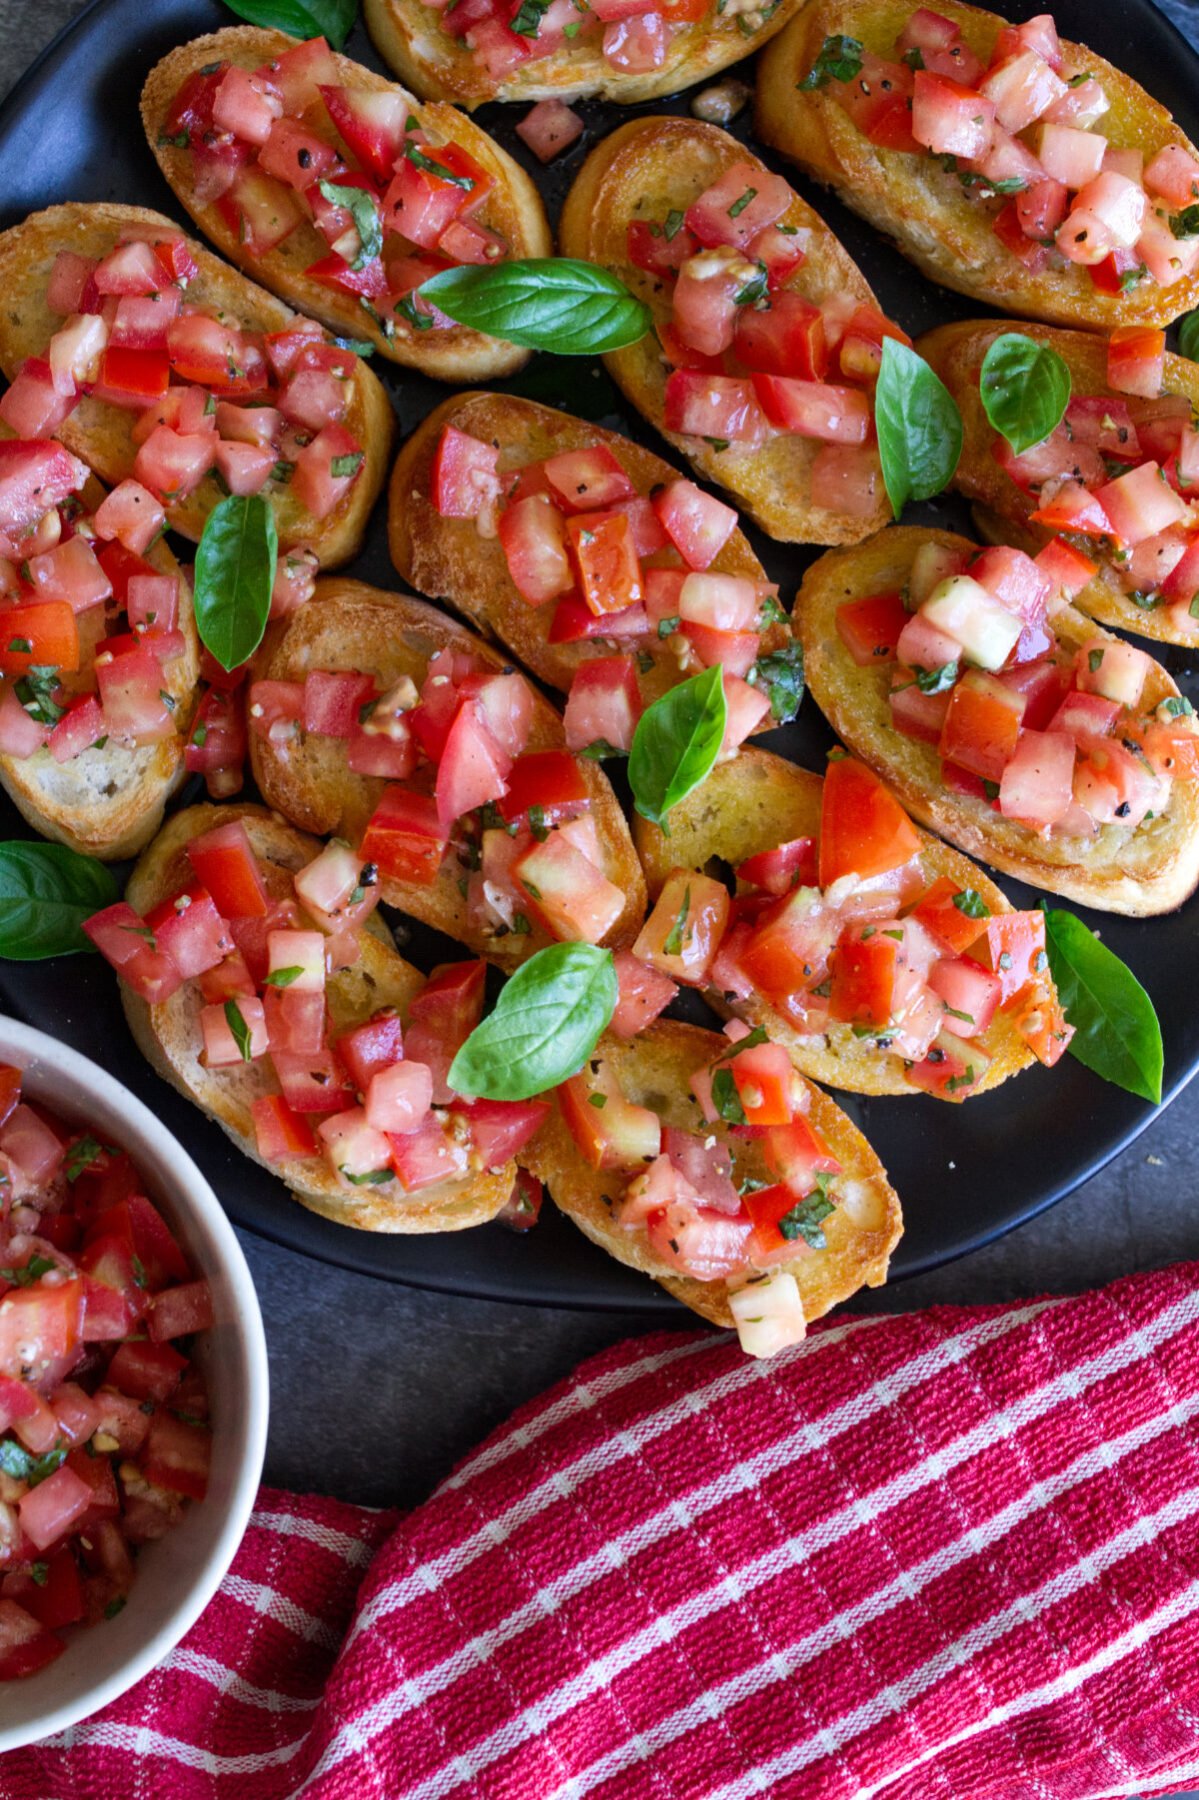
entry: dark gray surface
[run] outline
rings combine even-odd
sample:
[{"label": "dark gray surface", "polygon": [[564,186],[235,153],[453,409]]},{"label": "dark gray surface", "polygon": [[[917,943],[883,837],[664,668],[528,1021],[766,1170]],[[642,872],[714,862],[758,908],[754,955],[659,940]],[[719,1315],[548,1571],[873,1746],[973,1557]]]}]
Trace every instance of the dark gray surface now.
[{"label": "dark gray surface", "polygon": [[[518,1404],[564,1374],[581,1358],[624,1335],[646,1330],[645,1318],[622,1314],[589,1315],[461,1300],[402,1289],[322,1266],[245,1234],[242,1239],[261,1298],[271,1356],[273,1401],[266,1477],[281,1486],[322,1491],[366,1503],[410,1505],[420,1500],[456,1459]],[[1126,1155],[1059,1208],[981,1254],[862,1301],[869,1309],[905,1310],[934,1303],[969,1304],[1094,1285],[1124,1272],[1199,1254],[1199,1218],[1190,1198],[1190,1164],[1199,1132],[1198,1083]],[[76,0],[0,0],[0,91],[6,88],[57,29],[81,9]],[[937,1110],[927,1108],[930,1171],[936,1168]],[[1180,23],[1195,18],[1185,0],[1170,0],[1165,9]],[[921,1206],[920,1193],[903,1195],[909,1212]],[[680,1329],[693,1323],[680,1309]]]}]

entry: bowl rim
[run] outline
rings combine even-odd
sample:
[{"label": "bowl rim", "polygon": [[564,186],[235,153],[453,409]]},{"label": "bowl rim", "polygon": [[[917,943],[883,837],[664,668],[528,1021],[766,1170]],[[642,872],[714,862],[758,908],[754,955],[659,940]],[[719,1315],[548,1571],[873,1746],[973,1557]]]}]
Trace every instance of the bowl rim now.
[{"label": "bowl rim", "polygon": [[216,1259],[232,1290],[235,1306],[232,1327],[239,1339],[247,1376],[241,1425],[246,1447],[231,1484],[219,1531],[205,1564],[183,1592],[170,1618],[132,1653],[104,1672],[84,1694],[57,1704],[47,1704],[15,1724],[0,1726],[0,1753],[34,1743],[84,1721],[129,1690],[165,1659],[198,1620],[224,1579],[245,1534],[261,1480],[269,1414],[269,1369],[265,1334],[257,1294],[243,1250],[214,1189],[177,1138],[141,1100],[99,1064],[49,1035],[0,1013],[0,1058],[10,1056],[24,1066],[36,1063],[59,1070],[104,1104],[119,1109],[129,1121],[130,1135],[138,1135],[172,1171],[171,1203],[195,1212],[215,1246]]}]

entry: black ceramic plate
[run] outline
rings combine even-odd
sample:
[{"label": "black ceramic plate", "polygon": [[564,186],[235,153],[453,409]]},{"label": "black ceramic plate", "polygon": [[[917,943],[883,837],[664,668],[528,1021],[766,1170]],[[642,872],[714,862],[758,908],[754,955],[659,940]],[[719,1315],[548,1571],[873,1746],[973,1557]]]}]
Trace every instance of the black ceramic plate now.
[{"label": "black ceramic plate", "polygon": [[[303,1209],[274,1178],[235,1151],[220,1131],[151,1072],[127,1035],[111,972],[97,959],[77,957],[44,964],[0,964],[0,999],[11,1011],[98,1059],[155,1107],[206,1170],[236,1223],[300,1251],[356,1270],[435,1289],[536,1303],[678,1311],[656,1286],[610,1260],[551,1209],[527,1240],[493,1227],[432,1237],[394,1238],[350,1231]],[[991,1094],[958,1107],[916,1098],[843,1102],[875,1144],[905,1205],[906,1232],[893,1265],[894,1277],[915,1274],[977,1247],[1028,1219],[1089,1178],[1146,1127],[1154,1109],[1103,1083],[1068,1057],[1053,1073],[1035,1067]],[[214,0],[96,0],[37,62],[0,110],[0,222],[6,225],[51,202],[96,199],[144,204],[180,216],[141,133],[137,101],[146,72],[172,46],[232,21]],[[1083,41],[1140,80],[1199,138],[1199,57],[1148,0],[1125,0],[1099,8],[1082,0],[1057,0],[1054,13],[1064,36]],[[1193,965],[1198,899],[1170,918],[1144,923],[1112,918],[1092,919],[1107,943],[1133,967],[1155,999],[1164,1029],[1167,1095],[1173,1098],[1199,1065],[1199,1016],[1182,973]],[[913,334],[980,309],[923,281],[885,241],[831,199],[797,182],[845,241],[890,313]],[[599,365],[538,358],[511,388],[655,442],[641,421],[627,412]],[[588,131],[572,153],[542,173],[513,132],[525,108],[484,108],[479,121],[533,171],[554,213],[587,148],[629,113],[593,101],[581,107]],[[815,768],[833,740],[810,700],[797,723],[774,734],[774,747]],[[404,432],[409,431],[444,396],[444,388],[382,365]],[[813,552],[780,547],[755,534],[755,547],[789,601]],[[353,573],[384,587],[393,584],[381,508]],[[428,934],[414,929],[407,951],[426,967],[438,947]],[[30,833],[0,795],[0,837]],[[943,523],[967,527],[964,511],[948,501],[925,512]],[[370,66],[381,67],[361,27],[346,48]],[[1035,896],[1006,881],[1015,905],[1031,905]],[[1184,683],[1191,671],[1176,651],[1169,666]],[[1039,1],[1016,0],[1011,16],[1028,16]],[[634,111],[686,110],[685,99]]]}]

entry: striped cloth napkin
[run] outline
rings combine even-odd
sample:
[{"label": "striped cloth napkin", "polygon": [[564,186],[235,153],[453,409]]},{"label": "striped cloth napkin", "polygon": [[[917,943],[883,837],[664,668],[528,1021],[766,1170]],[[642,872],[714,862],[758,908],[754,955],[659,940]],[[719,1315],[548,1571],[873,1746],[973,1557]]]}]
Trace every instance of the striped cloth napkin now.
[{"label": "striped cloth napkin", "polygon": [[895,1317],[842,1318],[814,1329],[805,1345],[768,1364],[746,1361],[726,1338],[662,1333],[603,1353],[496,1433],[418,1510],[404,1518],[267,1491],[221,1593],[186,1641],[154,1674],[103,1714],[48,1743],[0,1759],[4,1800],[143,1800],[686,1800],[982,1800],[1075,1800],[1170,1791],[1199,1776],[1199,1265],[1127,1279],[1084,1297]]}]

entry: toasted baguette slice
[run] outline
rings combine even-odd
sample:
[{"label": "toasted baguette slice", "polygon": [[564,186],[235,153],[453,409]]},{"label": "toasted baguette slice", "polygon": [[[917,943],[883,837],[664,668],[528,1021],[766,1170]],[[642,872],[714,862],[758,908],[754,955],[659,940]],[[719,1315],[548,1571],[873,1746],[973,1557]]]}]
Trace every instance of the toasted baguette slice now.
[{"label": "toasted baguette slice", "polygon": [[[226,257],[291,305],[320,320],[338,335],[372,341],[384,357],[437,378],[457,382],[496,378],[513,373],[527,362],[531,352],[460,326],[421,332],[397,319],[387,333],[355,296],[339,292],[305,274],[310,265],[328,254],[328,244],[308,219],[271,251],[255,259],[216,206],[196,203],[190,150],[166,140],[165,127],[175,96],[188,76],[217,61],[255,70],[295,44],[283,33],[239,25],[195,39],[175,49],[151,69],[142,93],[141,110],[148,141],[172,190],[199,227]],[[345,57],[335,56],[340,84],[380,92],[399,92],[433,144],[452,142],[463,148],[493,179],[496,187],[474,217],[509,242],[514,259],[550,256],[553,246],[541,199],[529,176],[495,141],[454,107],[436,103],[425,106],[383,77]],[[346,157],[347,150],[327,117],[304,120]]]},{"label": "toasted baguette slice", "polygon": [[[512,1162],[497,1171],[473,1173],[405,1197],[397,1180],[385,1195],[379,1186],[352,1188],[338,1179],[322,1156],[292,1160],[280,1166],[265,1164],[258,1153],[250,1106],[258,1096],[278,1091],[274,1073],[265,1060],[233,1068],[208,1069],[202,1064],[199,1013],[204,1003],[197,983],[186,982],[168,1001],[150,1005],[121,984],[122,1003],[135,1040],[155,1071],[215,1120],[244,1154],[283,1177],[295,1198],[315,1212],[357,1229],[405,1234],[460,1229],[494,1218],[510,1194],[516,1171]],[[199,834],[235,817],[244,822],[269,892],[277,897],[292,893],[291,876],[315,856],[321,845],[260,807],[196,805],[177,813],[143,854],[130,876],[125,898],[143,914],[192,880],[185,846]],[[393,1006],[405,1017],[409,1005],[426,978],[396,952],[385,926],[375,918],[362,934],[360,959],[350,968],[331,976],[327,988],[327,1007],[335,1029],[365,1021],[382,1007]]]},{"label": "toasted baguette slice", "polygon": [[[0,369],[10,381],[27,356],[41,356],[61,321],[46,305],[47,283],[59,250],[96,258],[106,256],[127,230],[178,233],[176,222],[146,208],[104,203],[71,203],[46,209],[0,235],[0,288],[6,299],[0,314]],[[385,390],[366,364],[358,360],[345,422],[366,456],[359,476],[329,516],[318,522],[296,503],[288,487],[270,489],[281,547],[309,546],[323,567],[346,561],[360,549],[367,518],[384,482],[395,419]],[[285,330],[297,319],[292,310],[190,238],[186,243],[200,270],[188,289],[190,302],[222,311],[231,323],[267,333]],[[134,413],[90,397],[81,399],[56,435],[112,486],[131,475],[137,450],[131,437]],[[187,499],[167,509],[170,526],[187,539],[199,540],[206,517],[225,492],[211,473]]]},{"label": "toasted baguette slice", "polygon": [[[927,540],[962,553],[975,547],[955,534],[915,527],[893,527],[855,550],[827,552],[806,574],[796,608],[809,689],[837,734],[890,785],[911,815],[972,856],[1037,887],[1097,909],[1140,916],[1171,911],[1190,895],[1199,880],[1199,784],[1175,779],[1163,812],[1133,830],[1109,825],[1090,843],[1074,838],[1048,839],[992,810],[988,802],[949,792],[944,786],[937,747],[899,733],[891,722],[888,667],[858,668],[842,644],[836,628],[836,610],[847,601],[903,588],[918,546]],[[1067,606],[1051,622],[1060,645],[1070,653],[1102,633],[1079,611]],[[1179,690],[1164,669],[1155,664],[1143,697],[1146,712]]]},{"label": "toasted baguette slice", "polygon": [[[0,752],[0,782],[24,818],[35,831],[82,854],[110,862],[136,855],[159,829],[167,802],[186,778],[184,752],[197,697],[199,646],[194,623],[190,582],[162,539],[147,550],[145,559],[161,573],[179,577],[178,626],[185,638],[184,653],[163,665],[163,687],[174,703],[175,735],[135,749],[111,741],[87,749],[67,763],[58,763],[45,747],[26,759]],[[111,632],[113,615],[102,605],[78,615],[83,667],[90,674],[96,644]],[[94,511],[104,499],[103,485],[92,479],[80,495],[86,510]],[[86,685],[86,677],[61,676],[67,691]]]},{"label": "toasted baguette slice", "polygon": [[[771,753],[747,747],[734,758],[717,765],[703,783],[670,812],[670,837],[639,816],[634,819],[634,838],[646,872],[651,903],[656,899],[673,869],[704,871],[713,858],[735,868],[749,857],[800,837],[819,837],[823,778]],[[905,1078],[902,1058],[872,1048],[847,1025],[834,1023],[825,1035],[800,1034],[766,998],[756,993],[742,1002],[710,989],[705,998],[723,1016],[737,1015],[750,1024],[763,1026],[771,1038],[786,1045],[802,1074],[841,1090],[871,1095],[910,1096],[918,1091]],[[928,884],[943,876],[980,894],[992,915],[1013,910],[1003,893],[975,864],[937,839],[922,834],[921,858]],[[1035,1060],[1009,1015],[998,1014],[982,1041],[991,1061],[986,1074],[967,1098],[990,1090]]]},{"label": "toasted baguette slice", "polygon": [[[392,560],[401,576],[424,594],[445,597],[486,635],[502,643],[543,682],[567,692],[579,665],[597,655],[611,654],[611,647],[600,639],[557,644],[548,641],[555,603],[532,607],[513,585],[499,537],[482,537],[474,520],[442,517],[431,502],[432,461],[446,425],[499,446],[501,476],[560,452],[602,444],[612,452],[642,495],[677,478],[678,470],[629,439],[528,400],[480,392],[453,396],[429,415],[401,448],[390,481],[388,527]],[[638,675],[643,698],[648,705],[690,672],[683,670],[669,643],[653,631],[635,647],[654,664]],[[764,582],[769,578],[740,530],[735,530],[713,563],[712,571]],[[762,633],[762,653],[774,652],[790,639],[787,625],[775,624]]]},{"label": "toasted baguette slice", "polygon": [[[313,599],[270,628],[254,663],[256,678],[301,682],[309,670],[351,670],[374,675],[384,691],[405,675],[421,686],[431,657],[442,648],[472,654],[498,669],[510,666],[493,648],[436,609],[410,596],[389,594],[343,577],[319,581]],[[264,799],[296,825],[321,835],[337,834],[357,844],[386,784],[381,778],[356,775],[348,769],[343,741],[304,734],[289,743],[276,744],[250,729],[253,773]],[[495,937],[472,925],[459,881],[465,882],[467,868],[450,854],[432,885],[421,886],[384,877],[381,892],[387,903],[434,926],[509,970],[552,940],[541,929]],[[604,943],[627,944],[638,932],[645,913],[645,883],[626,822],[608,780],[595,760],[579,759],[590,797],[590,809],[604,853],[603,873],[625,893],[625,908]],[[560,714],[533,689],[535,709],[528,749],[560,747],[564,740]]]},{"label": "toasted baguette slice", "polygon": [[[785,1265],[798,1284],[806,1320],[818,1318],[864,1286],[877,1287],[885,1283],[890,1256],[903,1231],[900,1203],[875,1152],[842,1110],[818,1088],[808,1084],[809,1119],[846,1170],[836,1183],[842,1201],[822,1225],[828,1246],[822,1250],[805,1249]],[[615,1172],[594,1170],[582,1160],[558,1105],[519,1159],[546,1184],[556,1203],[588,1236],[624,1264],[651,1276],[679,1300],[718,1326],[734,1325],[725,1280],[701,1281],[680,1274],[656,1256],[643,1233],[623,1231],[613,1220],[611,1200],[628,1179]],[[770,1179],[756,1141],[732,1134],[724,1123],[706,1124],[690,1092],[691,1076],[728,1045],[719,1034],[676,1021],[660,1020],[629,1042],[605,1036],[597,1052],[615,1076],[626,1099],[657,1112],[665,1124],[714,1136],[732,1152],[734,1181]]]},{"label": "toasted baguette slice", "polygon": [[[1029,523],[1037,501],[1023,492],[994,459],[993,448],[1002,441],[985,415],[979,391],[980,367],[991,344],[1007,327],[992,321],[969,321],[938,327],[921,339],[918,348],[944,381],[957,402],[964,423],[963,450],[952,484],[981,508],[976,515],[981,535],[991,541],[1010,543],[1033,554],[1056,535],[1051,529]],[[1139,607],[1122,588],[1104,540],[1092,540],[1088,553],[1101,564],[1098,576],[1075,597],[1075,607],[1101,623],[1166,643],[1199,644],[1199,619],[1185,632],[1172,623],[1165,607]],[[1107,339],[1089,332],[1066,331],[1034,324],[1020,327],[1021,333],[1053,348],[1069,365],[1074,396],[1125,399],[1107,384]],[[1186,358],[1167,352],[1161,393],[1183,396],[1199,410],[1199,367]]]},{"label": "toasted baguette slice", "polygon": [[[933,281],[1018,316],[1095,329],[1127,323],[1167,323],[1197,304],[1199,277],[1186,277],[1165,288],[1147,278],[1125,293],[1107,295],[1095,287],[1086,268],[1072,264],[1033,273],[999,241],[991,226],[999,205],[970,201],[955,173],[945,172],[937,156],[878,148],[860,132],[828,87],[799,92],[827,37],[845,35],[884,59],[896,59],[895,42],[914,10],[909,0],[812,0],[772,44],[759,63],[755,121],[758,137],[837,192],[840,198],[889,237]],[[1112,104],[1098,127],[1115,146],[1142,150],[1147,163],[1160,148],[1176,143],[1197,154],[1170,114],[1130,78],[1085,47],[1062,40],[1064,64],[1069,71],[1094,71]],[[954,0],[948,0],[936,10],[958,24],[965,43],[987,64],[1005,18]]]},{"label": "toasted baguette slice", "polygon": [[713,5],[705,18],[670,28],[666,55],[660,67],[645,73],[626,73],[616,68],[602,55],[598,36],[570,43],[551,54],[530,61],[499,81],[489,75],[481,60],[446,34],[423,0],[365,0],[364,17],[379,55],[416,92],[429,99],[449,100],[471,111],[490,100],[516,102],[555,98],[570,100],[596,95],[627,105],[661,97],[706,80],[728,66],[750,55],[788,20],[802,0],[775,0],[753,11],[743,7]]},{"label": "toasted baguette slice", "polygon": [[[683,211],[733,163],[749,163],[767,172],[764,164],[733,137],[716,127],[683,117],[654,117],[630,121],[605,138],[588,156],[564,204],[559,227],[561,253],[606,266],[652,308],[657,323],[669,320],[672,302],[668,286],[634,265],[627,254],[627,231],[631,221],[662,221],[671,210]],[[891,513],[880,480],[874,512],[862,518],[813,506],[810,496],[810,470],[822,443],[793,434],[779,434],[758,447],[735,443],[718,450],[708,441],[664,430],[664,394],[670,369],[654,331],[637,343],[604,357],[608,369],[632,403],[690,462],[699,474],[725,489],[765,532],[782,541],[825,544],[857,542],[885,524]],[[796,195],[782,221],[802,234],[807,259],[784,286],[816,304],[846,293],[868,306],[878,304],[863,275],[820,216]]]}]

